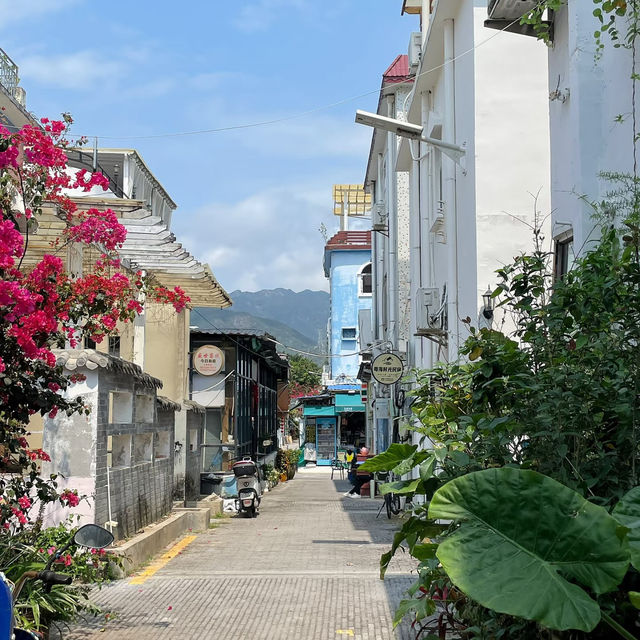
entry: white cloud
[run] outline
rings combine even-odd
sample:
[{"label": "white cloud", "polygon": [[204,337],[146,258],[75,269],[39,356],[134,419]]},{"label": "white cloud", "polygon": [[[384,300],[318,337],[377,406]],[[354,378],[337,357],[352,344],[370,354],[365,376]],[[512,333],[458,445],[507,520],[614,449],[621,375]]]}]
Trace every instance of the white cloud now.
[{"label": "white cloud", "polygon": [[276,19],[281,11],[285,11],[293,9],[298,11],[307,9],[311,4],[307,0],[255,0],[242,8],[235,23],[240,30],[248,32],[254,32],[267,30]]},{"label": "white cloud", "polygon": [[[370,128],[355,124],[352,116],[337,115],[329,109],[312,113],[292,107],[290,111],[257,111],[258,105],[251,102],[256,96],[244,97],[234,85],[227,83],[224,92],[200,99],[195,98],[187,108],[188,116],[194,129],[220,128],[253,125],[236,131],[237,143],[253,154],[266,155],[270,157],[298,159],[325,158],[358,159],[365,163],[368,156],[372,132]],[[244,77],[241,83],[246,86],[252,82]],[[229,96],[236,96],[234,104],[230,102]],[[239,104],[246,107],[242,110],[238,109]]]},{"label": "white cloud", "polygon": [[9,26],[20,22],[26,20],[32,21],[48,13],[54,13],[78,4],[84,0],[21,0],[17,3],[16,0],[0,0],[0,30]]},{"label": "white cloud", "polygon": [[327,289],[327,284],[322,268],[324,241],[319,231],[321,222],[332,226],[330,191],[312,186],[287,185],[254,194],[234,204],[212,203],[192,213],[182,212],[175,216],[172,225],[180,242],[192,253],[210,265],[216,277],[225,289],[259,290],[264,288],[285,287],[298,291],[305,289]]},{"label": "white cloud", "polygon": [[73,53],[54,56],[48,55],[33,55],[22,58],[20,62],[20,75],[25,79],[64,89],[90,89],[99,84],[110,83],[115,83],[123,72],[123,65],[116,61],[102,59],[96,52],[89,50],[84,50]]}]

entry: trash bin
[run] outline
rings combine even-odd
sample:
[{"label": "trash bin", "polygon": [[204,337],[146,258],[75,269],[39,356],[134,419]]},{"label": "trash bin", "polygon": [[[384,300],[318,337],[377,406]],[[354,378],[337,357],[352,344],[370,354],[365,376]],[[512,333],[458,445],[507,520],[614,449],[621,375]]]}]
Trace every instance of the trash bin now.
[{"label": "trash bin", "polygon": [[200,478],[200,495],[206,495],[219,494],[220,485],[222,481],[222,477],[210,472],[208,473],[201,473]]}]

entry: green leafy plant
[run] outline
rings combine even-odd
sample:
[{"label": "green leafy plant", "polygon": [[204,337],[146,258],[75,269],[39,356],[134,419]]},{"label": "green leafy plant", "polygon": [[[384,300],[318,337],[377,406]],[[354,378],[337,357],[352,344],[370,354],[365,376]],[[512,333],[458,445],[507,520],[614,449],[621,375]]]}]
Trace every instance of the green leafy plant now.
[{"label": "green leafy plant", "polygon": [[[55,586],[47,593],[40,581],[27,581],[16,605],[16,625],[23,628],[45,631],[55,624],[72,622],[81,614],[98,615],[103,611],[89,599],[90,590],[101,585],[111,577],[111,565],[120,563],[118,558],[102,551],[89,550],[71,545],[64,555],[56,558],[52,569],[73,576],[73,584],[69,586]],[[44,569],[48,561],[72,538],[76,529],[69,520],[55,527],[26,530],[14,536],[0,538],[0,566],[11,581],[16,582],[25,571]]]},{"label": "green leafy plant", "polygon": [[[428,512],[429,519],[450,519],[455,525],[438,546],[436,554],[450,579],[463,592],[484,606],[499,612],[538,621],[546,627],[559,630],[574,629],[591,632],[602,619],[619,630],[609,616],[602,613],[599,605],[581,585],[597,595],[616,590],[627,572],[631,557],[627,534],[629,530],[603,508],[588,502],[579,494],[546,476],[529,470],[502,468],[472,473],[448,482],[433,495]],[[640,509],[640,491],[625,497],[626,513]]]},{"label": "green leafy plant", "polygon": [[[498,272],[501,280],[494,294],[498,305],[514,319],[515,331],[510,337],[497,330],[470,328],[470,335],[461,350],[467,361],[440,365],[429,371],[415,372],[413,445],[394,445],[365,464],[368,471],[393,471],[406,479],[381,491],[416,493],[427,504],[442,487],[475,473],[506,467],[541,473],[574,492],[591,506],[610,511],[614,506],[621,525],[632,529],[625,541],[633,549],[636,533],[630,523],[639,520],[632,492],[640,483],[637,462],[640,451],[640,251],[638,181],[628,177],[606,202],[596,206],[603,224],[599,241],[560,281],[551,278],[550,255],[540,250],[519,257]],[[454,629],[465,638],[609,638],[600,625],[589,631],[552,631],[541,622],[526,619],[508,609],[491,610],[456,587],[435,557],[433,523],[424,504],[415,508],[396,535],[392,549],[380,559],[383,574],[397,548],[405,548],[419,560],[418,579],[403,608],[426,633],[444,634]],[[601,587],[582,582],[587,594],[613,623],[632,630],[640,588],[640,575],[632,566],[608,593],[597,593]],[[435,631],[429,611],[435,607],[436,619],[448,612]],[[507,511],[515,520],[522,505],[511,503]]]}]

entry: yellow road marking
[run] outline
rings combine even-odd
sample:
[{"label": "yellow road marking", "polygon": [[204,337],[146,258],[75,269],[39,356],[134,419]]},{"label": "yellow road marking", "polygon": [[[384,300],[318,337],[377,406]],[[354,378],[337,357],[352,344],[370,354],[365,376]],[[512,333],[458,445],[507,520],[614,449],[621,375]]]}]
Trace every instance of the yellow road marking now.
[{"label": "yellow road marking", "polygon": [[336,631],[336,634],[343,635],[345,635],[353,637],[355,636],[354,630],[351,629],[343,630],[340,629]]},{"label": "yellow road marking", "polygon": [[184,538],[176,544],[159,558],[153,562],[142,572],[130,580],[130,584],[138,585],[142,584],[168,563],[172,559],[176,556],[192,542],[196,539],[195,534]]}]

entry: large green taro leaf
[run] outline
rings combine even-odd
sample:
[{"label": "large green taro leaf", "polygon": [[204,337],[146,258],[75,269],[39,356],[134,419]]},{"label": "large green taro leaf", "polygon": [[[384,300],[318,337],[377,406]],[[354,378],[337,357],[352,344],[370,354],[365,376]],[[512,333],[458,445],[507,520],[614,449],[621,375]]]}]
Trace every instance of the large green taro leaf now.
[{"label": "large green taro leaf", "polygon": [[427,451],[418,451],[418,447],[415,445],[402,444],[394,443],[385,451],[364,462],[359,468],[359,470],[371,472],[392,471],[400,476],[406,474],[415,466],[420,463],[430,455]]},{"label": "large green taro leaf", "polygon": [[628,567],[629,555],[625,529],[601,507],[589,503],[574,491],[547,477],[532,471],[509,468],[500,468],[471,473],[447,483],[435,493],[429,508],[429,518],[459,521],[459,527],[439,545],[437,556],[454,584],[474,600],[496,611],[537,621],[547,627],[560,630],[573,629],[591,631],[601,619],[598,605],[581,587],[565,579],[571,578],[599,594],[614,589],[620,582]]},{"label": "large green taro leaf", "polygon": [[630,549],[631,562],[636,569],[640,571],[640,487],[635,487],[625,494],[613,510],[612,515],[617,521],[629,529],[628,538]]}]

